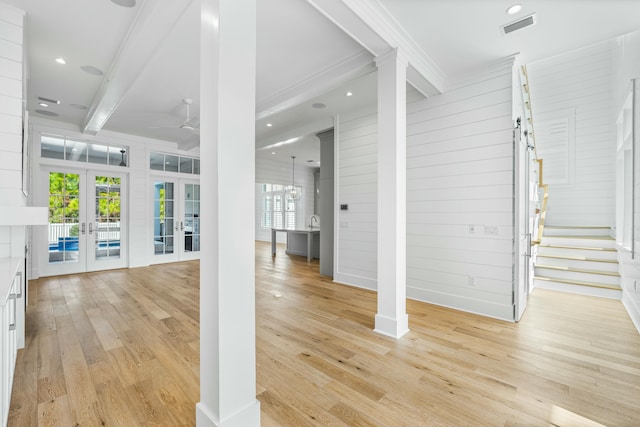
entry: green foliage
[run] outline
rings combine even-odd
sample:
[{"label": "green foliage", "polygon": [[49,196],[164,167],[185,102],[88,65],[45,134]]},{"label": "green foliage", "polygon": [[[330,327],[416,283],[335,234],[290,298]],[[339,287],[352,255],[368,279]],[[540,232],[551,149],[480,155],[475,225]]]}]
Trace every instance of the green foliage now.
[{"label": "green foliage", "polygon": [[[49,220],[51,223],[78,222],[79,216],[80,175],[76,174],[57,172],[50,172],[49,177]],[[120,178],[116,178],[103,176],[97,176],[95,189],[96,211],[96,219],[101,222],[111,219],[118,220],[120,216]],[[75,231],[77,234],[77,225]]]}]

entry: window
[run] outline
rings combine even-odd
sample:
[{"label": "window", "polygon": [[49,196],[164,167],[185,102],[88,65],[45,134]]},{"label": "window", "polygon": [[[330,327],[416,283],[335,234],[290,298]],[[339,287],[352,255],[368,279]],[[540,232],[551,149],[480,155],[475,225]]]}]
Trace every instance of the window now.
[{"label": "window", "polygon": [[296,212],[297,204],[295,200],[289,200],[285,197],[283,185],[275,184],[261,184],[262,194],[262,228],[296,229]]},{"label": "window", "polygon": [[41,140],[41,157],[78,162],[110,165],[115,166],[128,167],[128,147],[98,144],[70,139],[63,136],[46,135],[42,135]]},{"label": "window", "polygon": [[150,152],[150,169],[163,171],[184,173],[185,174],[191,174],[200,175],[200,160],[196,158],[166,154],[155,152]]},{"label": "window", "polygon": [[567,185],[572,185],[575,181],[575,110],[569,109],[562,111],[554,112],[549,114],[553,119],[539,120],[535,125],[535,134],[538,156],[544,159],[544,180],[546,184]]}]

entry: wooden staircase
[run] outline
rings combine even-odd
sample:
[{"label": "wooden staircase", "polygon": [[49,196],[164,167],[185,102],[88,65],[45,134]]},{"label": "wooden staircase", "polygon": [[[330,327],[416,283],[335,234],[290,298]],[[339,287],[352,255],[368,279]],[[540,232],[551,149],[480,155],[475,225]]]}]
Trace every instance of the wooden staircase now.
[{"label": "wooden staircase", "polygon": [[611,235],[611,227],[587,226],[555,226],[545,225],[544,233],[535,258],[534,285],[536,287],[616,299],[620,299],[622,295],[620,280],[617,252],[614,239]]}]

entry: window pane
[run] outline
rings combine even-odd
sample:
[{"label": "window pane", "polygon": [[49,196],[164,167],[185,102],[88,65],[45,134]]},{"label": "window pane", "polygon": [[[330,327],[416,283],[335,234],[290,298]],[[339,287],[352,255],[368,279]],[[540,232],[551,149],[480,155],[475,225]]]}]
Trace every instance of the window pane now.
[{"label": "window pane", "polygon": [[108,154],[108,148],[109,147],[95,144],[90,144],[88,152],[88,162],[90,163],[103,164],[107,164]]},{"label": "window pane", "polygon": [[67,140],[65,146],[65,156],[66,160],[85,162],[87,161],[87,143],[79,141]]},{"label": "window pane", "polygon": [[166,155],[165,156],[165,165],[164,169],[165,171],[178,172],[179,167],[178,156]]},{"label": "window pane", "polygon": [[192,158],[184,157],[180,157],[180,164],[179,168],[181,173],[187,173],[191,174],[193,171],[193,160]]},{"label": "window pane", "polygon": [[160,153],[153,153],[153,151],[150,155],[150,169],[155,170],[164,170],[164,155]]},{"label": "window pane", "polygon": [[198,159],[194,159],[193,169],[193,173],[199,175],[200,173],[200,160]]},{"label": "window pane", "polygon": [[127,166],[127,162],[126,149],[123,147],[109,147],[109,164],[115,166]]},{"label": "window pane", "polygon": [[64,146],[65,142],[64,139],[48,136],[42,136],[41,143],[41,155],[42,157],[58,159],[64,159]]}]

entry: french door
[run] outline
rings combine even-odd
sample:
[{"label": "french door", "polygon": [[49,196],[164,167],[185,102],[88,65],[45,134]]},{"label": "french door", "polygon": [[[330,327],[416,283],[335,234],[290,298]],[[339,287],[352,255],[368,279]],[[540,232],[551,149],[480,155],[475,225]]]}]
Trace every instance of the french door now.
[{"label": "french door", "polygon": [[180,261],[199,258],[201,241],[200,232],[200,185],[198,181],[188,180],[168,180],[164,178],[152,178],[153,194],[151,199],[153,204],[152,211],[153,216],[152,225],[153,263]]},{"label": "french door", "polygon": [[42,248],[46,254],[42,258],[41,270],[43,275],[48,276],[127,267],[126,214],[125,174],[57,168],[47,170],[43,175],[49,182],[44,184],[48,189],[48,204],[49,208],[47,229],[40,238]]}]

